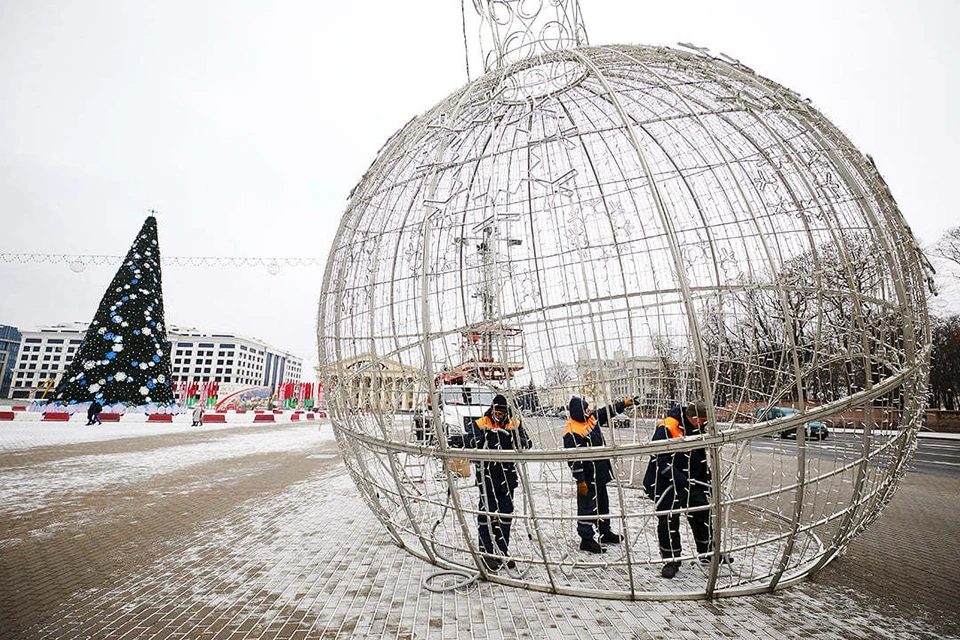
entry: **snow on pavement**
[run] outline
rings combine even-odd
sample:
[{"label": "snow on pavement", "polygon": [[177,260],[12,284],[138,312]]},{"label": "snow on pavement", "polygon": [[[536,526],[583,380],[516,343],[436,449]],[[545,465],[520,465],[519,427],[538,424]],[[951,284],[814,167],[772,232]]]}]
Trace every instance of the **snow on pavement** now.
[{"label": "snow on pavement", "polygon": [[[34,420],[20,418],[12,422],[0,423],[0,453],[46,446],[66,445],[147,436],[175,434],[184,432],[213,431],[234,428],[244,425],[235,423],[206,424],[201,427],[192,427],[189,417],[176,417],[172,423],[147,422],[143,416],[137,415],[124,416],[123,421],[114,423],[106,422],[101,425],[86,426],[82,421],[85,417],[74,417],[72,421],[64,423],[50,422],[41,422],[38,414],[20,414]],[[245,425],[250,426],[250,422],[246,420]]]},{"label": "snow on pavement", "polygon": [[[23,467],[0,468],[0,513],[15,514],[64,503],[64,498],[74,491],[87,493],[145,481],[151,478],[220,459],[241,457],[269,453],[307,451],[334,440],[331,426],[310,423],[251,433],[228,433],[204,442],[172,446],[137,452],[75,456]],[[87,434],[94,432],[103,440],[117,438],[179,432],[178,425],[158,429],[152,424],[123,425],[107,430],[80,430],[75,427],[61,427],[33,424],[31,429],[46,428],[39,439],[46,443],[55,441],[59,444],[84,442]],[[0,452],[7,437],[5,431],[0,440]]]}]

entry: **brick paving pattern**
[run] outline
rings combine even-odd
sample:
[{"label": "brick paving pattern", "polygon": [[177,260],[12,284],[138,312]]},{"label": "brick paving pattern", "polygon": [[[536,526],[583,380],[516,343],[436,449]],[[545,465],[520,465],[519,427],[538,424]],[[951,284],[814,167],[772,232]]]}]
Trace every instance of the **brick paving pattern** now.
[{"label": "brick paving pattern", "polygon": [[[50,446],[17,442],[15,450],[0,449],[0,482],[40,482],[64,470],[87,473],[99,463],[111,466],[113,474],[63,489],[62,495],[36,494],[36,504],[0,504],[0,638],[36,639],[127,638],[183,639],[434,638],[559,638],[588,637],[678,640],[688,638],[960,638],[960,555],[955,540],[960,528],[959,479],[909,473],[885,513],[838,559],[812,580],[773,594],[716,600],[665,603],[601,601],[559,596],[482,583],[466,593],[427,591],[421,583],[437,569],[398,549],[360,499],[337,454],[328,425],[278,423]],[[222,453],[191,463],[161,465],[159,473],[140,468],[139,456],[164,456],[187,462],[198,447]],[[265,452],[244,446],[252,438],[302,439],[303,447]]]}]

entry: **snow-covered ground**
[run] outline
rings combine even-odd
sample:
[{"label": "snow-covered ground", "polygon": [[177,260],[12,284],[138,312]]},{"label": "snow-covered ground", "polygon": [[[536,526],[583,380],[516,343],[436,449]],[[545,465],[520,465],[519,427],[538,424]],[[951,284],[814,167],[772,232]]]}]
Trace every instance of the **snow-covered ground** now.
[{"label": "snow-covered ground", "polygon": [[[330,423],[234,424],[189,427],[189,421],[167,424],[124,422],[86,428],[79,423],[0,422],[0,452],[8,466],[0,466],[0,521],[10,524],[0,548],[0,560],[19,558],[17,551],[27,548],[43,552],[21,566],[39,568],[12,577],[75,570],[55,600],[39,578],[12,593],[0,592],[0,602],[55,602],[43,616],[15,620],[22,625],[37,624],[25,634],[0,636],[30,638],[339,638],[619,638],[696,637],[933,639],[950,627],[903,607],[873,601],[858,580],[874,580],[880,567],[868,566],[874,577],[857,577],[863,570],[849,560],[842,566],[845,587],[830,587],[823,578],[776,593],[706,602],[619,602],[551,595],[482,581],[463,592],[432,593],[422,586],[437,570],[395,546],[360,496],[341,462],[336,460]],[[69,561],[85,539],[93,551],[116,555],[103,576],[79,571]],[[204,512],[202,497],[218,489],[229,508]],[[25,510],[41,510],[48,518],[21,518]],[[127,438],[170,435],[136,442]],[[275,476],[288,469],[290,476],[279,482]],[[136,561],[125,561],[123,554],[136,552]],[[70,506],[85,499],[85,509]]]},{"label": "snow-covered ground", "polygon": [[[245,426],[252,426],[254,413],[238,414],[231,412],[226,414],[226,423],[206,423],[199,427],[192,427],[190,414],[176,415],[171,423],[149,422],[144,414],[128,414],[123,416],[119,422],[105,422],[101,425],[86,426],[86,415],[73,414],[68,422],[43,422],[41,413],[16,411],[16,420],[0,422],[0,453],[20,449],[91,442],[143,436],[175,434],[186,431],[214,431]],[[275,415],[276,422],[290,422],[289,414]],[[323,424],[330,424],[324,419]]]},{"label": "snow-covered ground", "polygon": [[12,423],[0,428],[0,452],[17,449],[28,442],[45,446],[73,444],[149,435],[168,435],[188,430],[192,433],[208,432],[210,437],[197,442],[142,451],[73,456],[26,468],[0,468],[0,513],[12,514],[42,508],[62,501],[64,497],[79,491],[88,493],[119,485],[145,481],[154,476],[172,473],[190,466],[203,464],[216,460],[276,452],[306,451],[314,448],[320,443],[333,440],[332,429],[327,423],[319,428],[316,423],[292,424],[288,428],[263,431],[252,429],[250,433],[232,433],[226,438],[217,433],[235,425],[213,425],[190,428],[189,422],[168,424],[150,423],[111,423],[90,427],[68,423]]}]

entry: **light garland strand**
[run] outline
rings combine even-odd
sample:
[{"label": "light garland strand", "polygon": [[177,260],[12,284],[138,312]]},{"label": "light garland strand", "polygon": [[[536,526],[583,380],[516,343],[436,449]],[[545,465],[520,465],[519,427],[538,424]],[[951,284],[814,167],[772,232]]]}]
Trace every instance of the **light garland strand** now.
[{"label": "light garland strand", "polygon": [[[276,274],[282,268],[307,268],[324,267],[324,262],[317,258],[307,257],[241,257],[219,256],[170,256],[161,258],[161,265],[166,266],[212,268],[243,267],[266,267],[271,274]],[[11,263],[48,263],[52,264],[65,263],[75,272],[83,271],[87,265],[96,266],[116,266],[123,260],[123,256],[113,255],[67,254],[13,253],[0,253],[0,262]]]}]

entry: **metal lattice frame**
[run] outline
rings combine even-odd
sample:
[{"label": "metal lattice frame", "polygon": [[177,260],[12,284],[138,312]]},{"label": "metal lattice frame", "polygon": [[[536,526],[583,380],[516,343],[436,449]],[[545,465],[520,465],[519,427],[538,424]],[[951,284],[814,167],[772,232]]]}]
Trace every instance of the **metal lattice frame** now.
[{"label": "metal lattice frame", "polygon": [[[519,569],[486,576],[498,582],[566,594],[639,599],[703,598],[771,590],[803,579],[836,556],[883,508],[908,462],[925,408],[929,331],[918,248],[874,164],[804,99],[734,61],[692,51],[640,46],[610,46],[547,52],[491,72],[453,94],[392,136],[352,194],[327,264],[319,313],[320,368],[341,450],[361,493],[398,544],[439,567],[479,569],[476,485],[456,473],[457,460],[515,460],[520,474],[511,554]],[[524,453],[464,450],[415,438],[411,408],[437,397],[436,382],[460,363],[505,362],[498,377],[475,367],[478,379],[527,407],[564,405],[573,393],[599,404],[639,393],[643,403],[625,425],[606,432],[607,449],[586,453],[562,449],[563,420],[536,412],[524,419],[536,445]],[[661,579],[654,506],[639,484],[650,454],[706,446],[713,469],[712,515],[717,548],[738,558],[732,568],[714,563],[687,570],[693,545],[684,529],[685,569],[672,581]],[[577,550],[575,491],[568,460],[609,456],[619,477],[611,489],[611,513],[627,540],[600,557]],[[650,443],[651,431],[670,405],[701,398],[711,407],[709,433],[702,438]],[[800,413],[774,422],[758,422],[755,409],[794,406]],[[835,431],[821,443],[806,439],[803,425],[816,419]],[[465,352],[464,335],[484,335],[488,359]],[[797,442],[762,438],[799,425]]]}]

